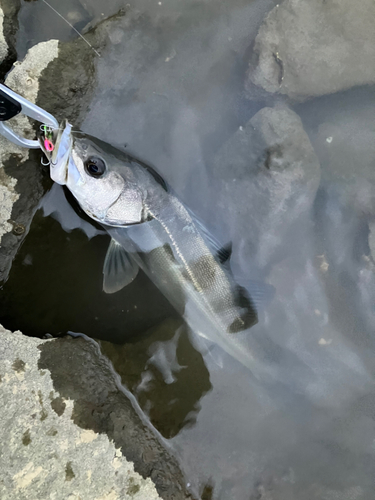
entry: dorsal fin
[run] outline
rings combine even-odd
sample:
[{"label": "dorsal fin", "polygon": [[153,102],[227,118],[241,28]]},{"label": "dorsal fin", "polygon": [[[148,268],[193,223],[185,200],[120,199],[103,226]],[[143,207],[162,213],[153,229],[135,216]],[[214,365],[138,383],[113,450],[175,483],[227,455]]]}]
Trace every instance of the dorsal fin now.
[{"label": "dorsal fin", "polygon": [[135,163],[146,170],[150,173],[157,183],[161,185],[164,190],[167,191],[169,190],[166,182],[163,178],[154,168],[140,160],[139,159],[131,158],[131,163]]},{"label": "dorsal fin", "polygon": [[223,246],[216,238],[207,228],[201,220],[194,213],[191,209],[185,207],[195,225],[206,241],[210,248],[213,254],[219,263],[223,264],[227,262],[230,258],[232,253],[232,241]]},{"label": "dorsal fin", "polygon": [[226,263],[230,259],[232,252],[232,242],[229,242],[229,243],[222,247],[217,253],[217,257],[220,263],[222,264]]}]

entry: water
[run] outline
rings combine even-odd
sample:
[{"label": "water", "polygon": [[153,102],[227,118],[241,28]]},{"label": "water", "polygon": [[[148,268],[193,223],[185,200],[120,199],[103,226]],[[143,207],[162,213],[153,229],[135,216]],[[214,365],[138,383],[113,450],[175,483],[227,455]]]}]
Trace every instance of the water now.
[{"label": "water", "polygon": [[[256,182],[253,163],[243,172],[237,145],[229,157],[234,166],[228,169],[221,146],[265,106],[275,104],[271,98],[245,99],[243,85],[252,42],[265,15],[277,1],[171,1],[134,0],[129,7],[118,1],[100,2],[69,2],[56,6],[79,30],[125,7],[126,15],[113,20],[108,40],[96,62],[95,94],[80,128],[120,147],[126,147],[153,165],[222,242],[233,241],[232,268],[245,279],[262,278],[276,287],[276,297],[266,308],[252,334],[260,361],[277,372],[278,382],[261,379],[225,355],[222,367],[192,346],[185,327],[155,287],[141,274],[129,287],[110,297],[101,292],[101,271],[108,240],[101,230],[73,211],[59,186],[44,198],[1,294],[0,320],[4,326],[37,336],[77,331],[101,340],[103,349],[156,428],[169,440],[189,481],[199,491],[212,489],[212,498],[241,500],[326,499],[365,499],[373,497],[374,424],[374,265],[368,238],[373,219],[374,87],[358,88],[294,105],[322,167],[318,193],[293,184],[295,191],[281,211],[271,210]],[[66,40],[77,36],[40,1],[22,5],[17,49],[20,58],[30,45],[53,36]],[[304,208],[313,196],[311,212]],[[289,134],[294,141],[295,128]]]},{"label": "water", "polygon": [[[47,5],[41,1],[35,2],[22,1],[21,9],[18,17],[20,26],[17,36],[17,43],[16,47],[18,59],[22,59],[25,55],[28,49],[39,42],[55,39],[63,41],[72,39],[77,36],[70,26],[61,19],[59,19],[57,14]],[[112,0],[104,2],[100,0],[81,1],[73,0],[69,0],[62,3],[52,2],[48,2],[53,8],[81,33],[87,30],[101,20],[116,13],[123,5],[122,0]]]}]

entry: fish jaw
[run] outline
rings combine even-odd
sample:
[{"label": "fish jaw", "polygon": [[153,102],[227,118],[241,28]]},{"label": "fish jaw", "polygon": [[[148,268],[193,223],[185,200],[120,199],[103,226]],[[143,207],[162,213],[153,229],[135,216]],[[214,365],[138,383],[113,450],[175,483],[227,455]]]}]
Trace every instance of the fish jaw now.
[{"label": "fish jaw", "polygon": [[62,124],[63,128],[61,135],[59,133],[56,143],[55,148],[51,157],[50,162],[50,175],[52,180],[57,183],[61,185],[67,184],[68,176],[68,169],[72,146],[72,137],[71,133],[72,125],[67,122]]}]

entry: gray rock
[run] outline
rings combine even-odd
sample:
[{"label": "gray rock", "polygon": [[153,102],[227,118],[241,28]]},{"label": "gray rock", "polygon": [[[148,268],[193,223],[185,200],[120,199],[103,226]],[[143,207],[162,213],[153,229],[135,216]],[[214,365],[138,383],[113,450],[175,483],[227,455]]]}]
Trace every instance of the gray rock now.
[{"label": "gray rock", "polygon": [[[364,367],[373,375],[375,368],[373,352],[375,348],[375,343],[373,333],[375,325],[375,313],[373,305],[375,300],[375,267],[371,252],[374,248],[373,225],[368,226],[369,219],[362,213],[357,212],[349,205],[344,197],[338,196],[334,186],[325,186],[323,182],[315,208],[316,238],[317,246],[315,266],[318,264],[322,279],[321,284],[324,288],[320,294],[320,301],[325,295],[325,310],[318,304],[317,309],[322,313],[321,318],[326,314],[328,330],[324,324],[321,329],[323,338],[332,338],[332,343],[336,344],[337,333],[348,342],[354,361],[354,354]],[[349,387],[355,379],[351,376],[345,383],[345,392],[349,394]],[[317,304],[318,300],[310,299],[309,303]],[[343,352],[340,352],[340,361],[344,360]],[[313,287],[309,286],[309,294],[312,295]],[[366,382],[362,381],[359,387],[363,388]],[[330,369],[334,365],[330,361]],[[344,381],[343,374],[339,378]],[[319,289],[316,285],[315,292]]]},{"label": "gray rock", "polygon": [[[33,214],[43,193],[41,170],[37,156],[28,150],[17,146],[0,136],[0,277],[0,281],[6,281],[12,261],[29,228]],[[32,102],[36,101],[39,89],[39,79],[42,72],[58,54],[58,43],[55,39],[33,47],[21,63],[16,63],[4,82],[13,90]],[[19,115],[9,121],[9,125],[20,134],[29,138],[34,138],[35,133],[28,119],[23,115]]]},{"label": "gray rock", "polygon": [[268,14],[256,38],[254,49],[255,58],[249,70],[246,88],[251,96],[253,83],[268,92],[284,94],[294,99],[303,100],[310,97],[333,93],[358,85],[374,84],[375,80],[375,31],[373,27],[375,16],[375,5],[373,0],[364,0],[358,3],[347,0],[285,0]]},{"label": "gray rock", "polygon": [[[356,351],[342,333],[342,324],[336,325],[331,315],[329,297],[335,296],[331,289],[326,292],[325,283],[333,281],[331,258],[316,246],[315,211],[315,199],[320,180],[320,164],[299,117],[292,110],[280,106],[261,110],[221,148],[215,160],[215,167],[222,178],[217,191],[215,208],[225,220],[230,238],[234,243],[232,269],[252,294],[250,277],[264,279],[275,287],[275,297],[264,308],[264,316],[260,305],[260,322],[252,329],[251,346],[260,362],[277,369],[277,379],[308,397],[316,404],[329,406],[339,405],[368,389],[370,380],[363,362],[361,347]],[[338,251],[354,250],[347,246],[355,240],[355,225],[349,233],[347,221],[336,209],[333,214],[337,219],[338,228],[329,223],[326,228]],[[352,296],[350,310],[346,302],[345,320],[356,332],[358,328],[353,326],[358,317],[354,310]],[[367,293],[371,284],[366,273],[363,277],[363,293],[367,295],[366,302],[370,303],[371,295]],[[342,280],[338,283],[345,291],[349,284]],[[335,304],[343,318],[343,309]],[[335,293],[341,299],[344,292]]]},{"label": "gray rock", "polygon": [[327,187],[335,198],[339,199],[342,206],[350,206],[360,217],[364,214],[375,215],[375,171],[374,167],[375,149],[374,137],[375,133],[374,113],[375,115],[374,90],[369,88],[365,91],[361,89],[353,89],[345,93],[321,98],[298,106],[298,112],[320,161],[322,172],[322,185]]},{"label": "gray rock", "polygon": [[[57,119],[66,118],[77,126],[87,109],[95,80],[94,51],[81,39],[59,44],[56,39],[40,43],[31,48],[22,62],[15,62],[12,70],[8,75],[5,83],[16,92],[55,115]],[[44,192],[42,170],[39,159],[40,153],[17,147],[0,135],[0,175],[0,281],[5,281],[8,276],[13,258],[29,229],[33,215]],[[9,122],[13,129],[26,137],[35,138],[35,131],[26,117],[20,115]],[[102,31],[108,28],[105,20],[88,36],[94,44],[100,42]]]},{"label": "gray rock", "polygon": [[0,76],[3,80],[5,76],[10,69],[13,63],[16,59],[16,35],[18,28],[18,13],[21,4],[20,0],[0,0],[1,14],[1,25],[0,32],[1,30],[0,53]]},{"label": "gray rock", "polygon": [[[300,119],[293,111],[284,107],[262,109],[220,149],[215,159],[214,166],[220,172],[222,196],[218,196],[218,202],[221,207],[221,213],[226,214],[233,241],[238,241],[238,234],[242,234],[245,227],[247,232],[246,238],[241,238],[242,242],[237,250],[245,267],[254,260],[262,268],[271,262],[275,253],[281,246],[288,247],[285,243],[293,230],[308,223],[310,212],[320,180],[320,165]],[[235,213],[229,214],[231,206]],[[252,249],[250,241],[255,242]]]},{"label": "gray rock", "polygon": [[[40,89],[37,103],[51,112],[58,121],[67,119],[78,128],[89,107],[93,90],[96,80],[95,58],[99,56],[79,37],[78,39],[59,44],[59,54],[43,72],[39,81]],[[106,20],[95,29],[84,37],[94,45],[100,47],[101,31],[106,29]]]},{"label": "gray rock", "polygon": [[375,223],[373,222],[372,221],[369,225],[369,241],[368,239],[369,244],[370,252],[373,259],[375,262]]},{"label": "gray rock", "polygon": [[12,500],[52,498],[91,500],[137,499],[142,500],[160,498],[151,479],[144,479],[140,476],[151,476],[162,497],[166,499],[191,498],[186,491],[183,478],[175,460],[156,437],[134,408],[129,398],[134,399],[118,384],[117,377],[106,358],[101,355],[96,343],[81,338],[77,339],[42,340],[25,337],[19,332],[12,333],[0,328],[0,391],[2,404],[0,409],[1,463],[2,479],[0,486],[0,497]]},{"label": "gray rock", "polygon": [[4,23],[4,13],[1,7],[0,8],[0,64],[5,59],[8,53],[8,45],[5,39],[3,27]]}]

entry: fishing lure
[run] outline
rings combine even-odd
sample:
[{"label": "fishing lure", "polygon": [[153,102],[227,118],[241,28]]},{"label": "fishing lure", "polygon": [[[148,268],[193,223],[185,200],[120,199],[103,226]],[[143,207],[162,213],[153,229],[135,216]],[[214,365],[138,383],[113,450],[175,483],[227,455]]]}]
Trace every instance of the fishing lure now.
[{"label": "fishing lure", "polygon": [[54,150],[54,146],[52,142],[53,136],[53,129],[45,124],[44,124],[40,126],[40,128],[44,137],[43,143],[45,148],[48,152],[52,152]]}]

